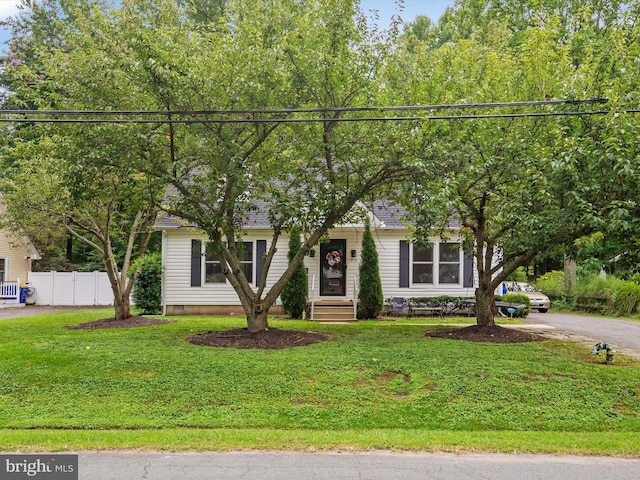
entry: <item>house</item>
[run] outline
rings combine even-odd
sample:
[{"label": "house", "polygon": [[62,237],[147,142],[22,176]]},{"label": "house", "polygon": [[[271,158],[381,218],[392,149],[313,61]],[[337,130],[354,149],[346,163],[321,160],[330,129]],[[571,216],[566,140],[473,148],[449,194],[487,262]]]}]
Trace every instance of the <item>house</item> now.
[{"label": "house", "polygon": [[[19,303],[19,284],[27,281],[29,272],[31,271],[32,261],[40,258],[37,251],[27,238],[16,233],[5,229],[0,229],[0,305],[11,305]],[[4,214],[4,207],[0,202],[0,215]]]},{"label": "house", "polygon": [[[446,241],[434,237],[432,248],[421,250],[408,241],[409,231],[402,218],[405,213],[400,207],[388,206],[383,202],[376,202],[366,208],[378,252],[381,281],[385,298],[398,297],[473,296],[477,275],[472,258],[462,252],[457,237]],[[162,231],[163,279],[163,302],[165,314],[243,314],[238,297],[221,270],[219,262],[208,252],[206,235],[196,228],[184,224],[168,216],[161,216],[155,227]],[[364,224],[345,224],[328,231],[329,242],[317,244],[304,261],[308,274],[310,302],[355,302],[357,295],[357,282]],[[272,237],[266,213],[258,211],[252,213],[245,227],[243,257],[242,262],[248,279],[260,278],[264,262],[262,258],[269,246]],[[268,287],[274,283],[287,266],[287,238],[281,238],[267,279]]]}]

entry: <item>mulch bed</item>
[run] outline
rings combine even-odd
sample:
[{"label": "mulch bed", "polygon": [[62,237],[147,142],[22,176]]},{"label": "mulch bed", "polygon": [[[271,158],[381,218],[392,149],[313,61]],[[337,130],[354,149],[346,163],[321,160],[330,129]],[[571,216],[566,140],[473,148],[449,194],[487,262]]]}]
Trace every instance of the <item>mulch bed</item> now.
[{"label": "mulch bed", "polygon": [[475,342],[502,343],[513,343],[530,342],[546,340],[543,336],[514,329],[505,328],[500,326],[482,326],[475,325],[458,329],[447,329],[429,330],[425,332],[425,336],[436,338],[463,340]]},{"label": "mulch bed", "polygon": [[329,339],[326,335],[316,333],[291,330],[284,330],[273,328],[264,331],[253,333],[249,332],[247,328],[241,328],[222,331],[211,331],[198,334],[190,338],[191,343],[197,345],[217,347],[224,347],[244,349],[281,349],[293,347],[310,345]]},{"label": "mulch bed", "polygon": [[76,325],[68,326],[65,328],[72,330],[85,330],[100,329],[123,328],[129,328],[151,326],[172,323],[170,321],[140,316],[133,316],[125,320],[116,321],[116,318],[105,318],[94,321]]}]

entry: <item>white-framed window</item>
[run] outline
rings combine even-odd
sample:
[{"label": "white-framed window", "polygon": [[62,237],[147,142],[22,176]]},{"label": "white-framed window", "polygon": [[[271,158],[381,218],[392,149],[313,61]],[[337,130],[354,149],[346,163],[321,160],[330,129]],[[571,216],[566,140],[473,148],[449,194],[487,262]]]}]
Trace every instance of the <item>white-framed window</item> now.
[{"label": "white-framed window", "polygon": [[434,251],[433,246],[419,248],[419,247],[413,244],[412,281],[415,284],[434,284]]},{"label": "white-framed window", "polygon": [[461,262],[460,258],[461,252],[460,244],[456,243],[439,243],[439,254],[438,279],[440,284],[459,284],[461,276],[460,273]]},{"label": "white-framed window", "polygon": [[226,278],[222,270],[222,267],[218,257],[215,253],[214,248],[214,244],[210,242],[206,242],[205,245],[204,266],[205,284],[220,283],[226,283]]},{"label": "white-framed window", "polygon": [[254,267],[254,242],[242,242],[239,246],[238,257],[244,274],[246,278],[249,283],[254,283],[253,277]]},{"label": "white-framed window", "polygon": [[[226,283],[226,277],[223,272],[219,258],[214,251],[214,246],[210,241],[205,244],[204,266],[205,284]],[[254,242],[240,242],[238,253],[238,257],[243,271],[249,283],[254,283],[253,273],[254,271]]]},{"label": "white-framed window", "polygon": [[427,247],[419,247],[416,245],[412,245],[411,254],[411,284],[461,284],[461,254],[462,250],[459,243],[451,242],[436,242],[432,245]]}]

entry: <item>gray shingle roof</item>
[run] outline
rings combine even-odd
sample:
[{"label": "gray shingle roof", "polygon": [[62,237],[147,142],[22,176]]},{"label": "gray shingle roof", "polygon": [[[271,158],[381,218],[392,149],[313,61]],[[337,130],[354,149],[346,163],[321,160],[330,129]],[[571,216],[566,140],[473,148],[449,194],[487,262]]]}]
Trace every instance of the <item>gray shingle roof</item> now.
[{"label": "gray shingle roof", "polygon": [[[375,201],[364,206],[384,225],[384,228],[395,229],[405,229],[407,223],[404,219],[407,215],[407,211],[403,208],[386,201]],[[257,209],[248,213],[248,218],[244,227],[250,229],[267,229],[271,228],[268,215],[268,204],[265,202],[256,202]],[[155,223],[155,228],[159,230],[175,229],[180,228],[195,228],[196,225],[187,223],[180,219],[165,213],[161,213]]]}]

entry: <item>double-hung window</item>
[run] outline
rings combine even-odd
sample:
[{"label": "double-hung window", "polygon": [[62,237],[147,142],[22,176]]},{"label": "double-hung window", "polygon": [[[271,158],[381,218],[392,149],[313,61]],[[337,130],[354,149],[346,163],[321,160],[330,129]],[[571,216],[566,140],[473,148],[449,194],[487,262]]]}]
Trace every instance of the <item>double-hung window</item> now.
[{"label": "double-hung window", "polygon": [[[205,259],[205,283],[226,283],[226,278],[222,270],[222,266],[218,256],[214,254],[214,243],[207,242],[206,246]],[[238,257],[243,272],[249,283],[253,283],[253,278],[254,246],[253,242],[241,242],[238,247]]]},{"label": "double-hung window", "polygon": [[214,244],[207,241],[205,249],[205,283],[226,283],[226,278],[222,270],[222,266],[218,256],[214,251]]},{"label": "double-hung window", "polygon": [[460,257],[461,251],[459,243],[439,243],[439,271],[438,278],[440,284],[460,284]]},{"label": "double-hung window", "polygon": [[434,263],[433,261],[434,257],[433,246],[418,248],[415,244],[413,247],[413,254],[412,277],[413,283],[432,284],[434,280]]},{"label": "double-hung window", "polygon": [[254,255],[253,242],[243,242],[238,245],[238,258],[240,262],[242,270],[246,278],[249,283],[253,283],[253,269]]}]

